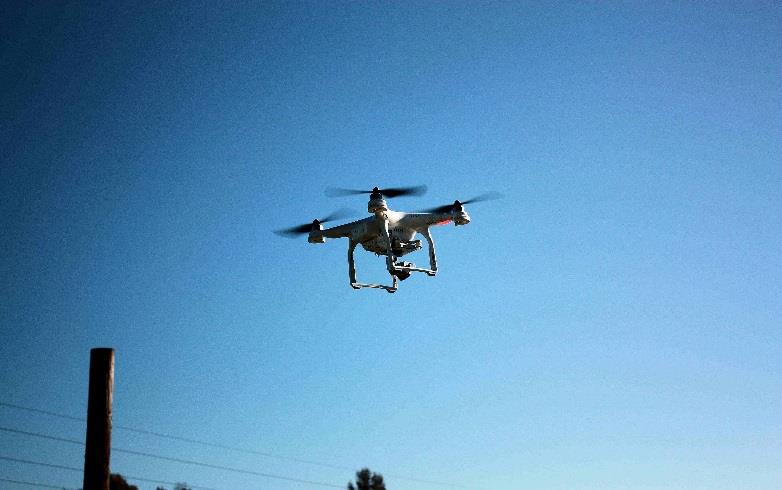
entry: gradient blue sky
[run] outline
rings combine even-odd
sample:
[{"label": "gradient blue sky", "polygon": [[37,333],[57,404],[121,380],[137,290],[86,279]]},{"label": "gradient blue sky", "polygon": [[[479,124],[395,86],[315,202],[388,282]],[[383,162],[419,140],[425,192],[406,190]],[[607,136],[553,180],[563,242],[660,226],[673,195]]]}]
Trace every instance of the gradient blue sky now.
[{"label": "gradient blue sky", "polygon": [[[389,490],[449,488],[399,477],[449,482],[477,489],[778,489],[782,484],[782,8],[778,2],[523,2],[330,2],[40,3],[24,6],[11,2],[0,9],[0,149],[0,329],[0,401],[80,416],[85,414],[89,348],[109,345],[117,350],[114,423],[345,467],[337,469],[239,453],[114,431],[115,446],[342,485],[364,464],[386,475]],[[364,214],[365,198],[326,199],[322,191],[329,186],[361,187],[429,184],[426,197],[389,200],[396,210],[429,207],[494,189],[507,198],[470,207],[470,226],[436,228],[441,270],[437,277],[413,276],[394,294],[348,287],[345,241],[316,246],[275,237],[271,230],[302,223],[346,205]],[[125,474],[215,487],[295,490],[313,487],[114,453],[112,469]],[[81,467],[82,447],[0,432],[0,455]],[[84,424],[0,407],[0,426],[82,440]],[[0,462],[0,477],[80,487],[79,473]],[[357,259],[361,279],[384,280],[382,261],[364,252]]]}]

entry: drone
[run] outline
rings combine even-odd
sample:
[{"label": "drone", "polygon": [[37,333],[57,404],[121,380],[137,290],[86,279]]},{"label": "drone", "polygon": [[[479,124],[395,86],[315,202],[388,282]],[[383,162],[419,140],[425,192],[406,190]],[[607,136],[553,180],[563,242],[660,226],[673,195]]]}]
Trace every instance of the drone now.
[{"label": "drone", "polygon": [[[356,221],[324,229],[323,223],[343,218],[349,213],[343,209],[320,220],[316,219],[310,223],[276,231],[277,235],[292,238],[308,233],[308,243],[323,244],[328,239],[347,238],[349,242],[348,249],[348,267],[350,286],[355,289],[368,288],[382,289],[390,293],[396,292],[399,281],[405,280],[415,272],[423,273],[431,277],[437,274],[437,257],[430,227],[453,222],[455,226],[467,225],[471,220],[463,205],[501,198],[499,193],[489,192],[465,201],[456,200],[451,204],[411,213],[391,210],[384,198],[407,196],[420,196],[426,193],[427,186],[382,189],[375,187],[370,191],[329,187],[325,190],[328,197],[337,197],[364,194],[369,194],[368,211],[372,216]],[[368,252],[374,253],[378,256],[385,256],[386,266],[392,280],[392,285],[360,283],[357,278],[353,253],[359,244]],[[415,238],[419,232],[428,244],[429,268],[423,268],[398,259],[422,248],[421,241]]]}]

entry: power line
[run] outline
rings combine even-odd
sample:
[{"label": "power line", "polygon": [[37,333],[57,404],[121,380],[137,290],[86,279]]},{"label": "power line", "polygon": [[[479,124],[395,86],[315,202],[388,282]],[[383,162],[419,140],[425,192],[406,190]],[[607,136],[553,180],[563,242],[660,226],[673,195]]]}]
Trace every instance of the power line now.
[{"label": "power line", "polygon": [[115,428],[137,433],[173,440],[215,448],[235,451],[280,460],[318,466],[335,469],[352,471],[352,468],[328,463],[319,462],[291,457],[278,455],[271,453],[254,450],[235,447],[194,439],[171,435],[142,429],[131,428],[126,426],[114,425]]},{"label": "power line", "polygon": [[0,401],[0,406],[4,406],[10,408],[26,411],[38,413],[61,418],[83,422],[85,422],[85,419],[64,414],[49,411],[35,408],[18,405]]},{"label": "power line", "polygon": [[[210,447],[229,450],[287,461],[326,467],[333,469],[352,471],[351,467],[332,464],[279,455],[267,452],[235,447],[226,445],[172,435],[143,429],[134,428],[117,424],[112,424],[113,429],[117,429],[147,435],[200,445]],[[35,408],[27,407],[0,401],[0,406],[3,406],[20,410],[43,414],[60,418],[82,422],[86,421],[82,418]]]},{"label": "power line", "polygon": [[[23,459],[4,456],[0,455],[0,460],[3,460],[18,463],[66,470],[78,472],[83,472],[83,468],[74,467],[56,464],[42,462]],[[175,485],[179,482],[175,482],[138,477],[123,474],[124,479],[171,485]],[[187,486],[192,489],[211,490],[217,490],[215,488],[199,486],[188,484]]]},{"label": "power line", "polygon": [[[342,485],[336,485],[324,482],[307,480],[289,477],[243,469],[224,466],[214,464],[159,455],[126,449],[122,448],[112,447],[112,451],[168,461],[226,471],[235,473],[244,474],[279,480],[333,488],[342,488]],[[19,430],[0,426],[0,431],[63,442],[85,446],[85,442],[38,433]]]},{"label": "power line", "polygon": [[42,488],[51,488],[59,490],[67,490],[67,487],[41,483],[37,482],[33,482],[17,480],[2,478],[0,478],[0,482],[5,482],[17,484],[37,487]]},{"label": "power line", "polygon": [[[201,440],[182,437],[158,432],[135,428],[117,424],[113,424],[113,428],[121,430],[199,445],[203,446],[249,454],[285,461],[353,472],[355,468],[293,457],[285,456],[267,452],[220,444]],[[0,405],[14,409],[32,412],[75,421],[84,422],[83,418],[76,417],[69,415],[0,401]],[[452,483],[397,475],[385,474],[387,478],[457,488],[468,488],[464,486]]]},{"label": "power line", "polygon": [[62,469],[80,472],[84,469],[74,467],[55,464],[51,463],[39,462],[17,458],[9,457],[0,455],[0,460],[3,460],[18,463],[41,466],[58,469]]},{"label": "power line", "polygon": [[43,434],[25,431],[0,426],[0,431],[1,431],[34,437],[42,438],[51,440],[84,446],[86,444],[82,441]]},{"label": "power line", "polygon": [[336,485],[323,482],[307,480],[270,474],[256,471],[230,467],[195,461],[176,458],[120,448],[112,448],[112,451],[174,462],[220,470],[269,478],[286,481],[335,488],[344,488],[340,485]]}]

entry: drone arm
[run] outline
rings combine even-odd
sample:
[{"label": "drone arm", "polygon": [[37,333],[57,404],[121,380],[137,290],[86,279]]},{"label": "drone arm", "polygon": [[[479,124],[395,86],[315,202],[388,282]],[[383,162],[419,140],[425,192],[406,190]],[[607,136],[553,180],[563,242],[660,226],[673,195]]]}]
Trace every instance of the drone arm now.
[{"label": "drone arm", "polygon": [[453,216],[449,213],[411,213],[406,215],[404,220],[407,225],[418,230],[422,230],[434,225],[442,225],[453,221]]},{"label": "drone arm", "polygon": [[437,270],[437,266],[436,251],[433,238],[428,227],[421,229],[422,234],[428,243],[429,247],[430,269],[431,273],[427,272],[428,275],[434,276]]},{"label": "drone arm", "polygon": [[323,237],[332,239],[350,237],[351,228],[341,225],[341,226],[325,229],[320,232]]}]

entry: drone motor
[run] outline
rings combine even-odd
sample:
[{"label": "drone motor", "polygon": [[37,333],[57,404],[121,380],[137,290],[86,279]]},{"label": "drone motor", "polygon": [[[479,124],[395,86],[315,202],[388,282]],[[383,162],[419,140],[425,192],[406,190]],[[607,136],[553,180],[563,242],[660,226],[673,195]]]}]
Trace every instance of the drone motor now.
[{"label": "drone motor", "polygon": [[376,186],[370,195],[370,198],[368,204],[368,212],[371,214],[378,212],[388,211],[388,207],[386,202],[383,198],[382,194]]},{"label": "drone motor", "polygon": [[318,243],[325,243],[326,241],[325,237],[320,233],[315,233],[318,232],[323,231],[324,227],[319,220],[315,219],[312,224],[312,226],[308,238],[308,242],[313,244]]},{"label": "drone motor", "polygon": [[462,204],[457,199],[454,204],[451,212],[453,216],[454,225],[457,226],[465,225],[470,223],[470,217],[464,209]]}]

